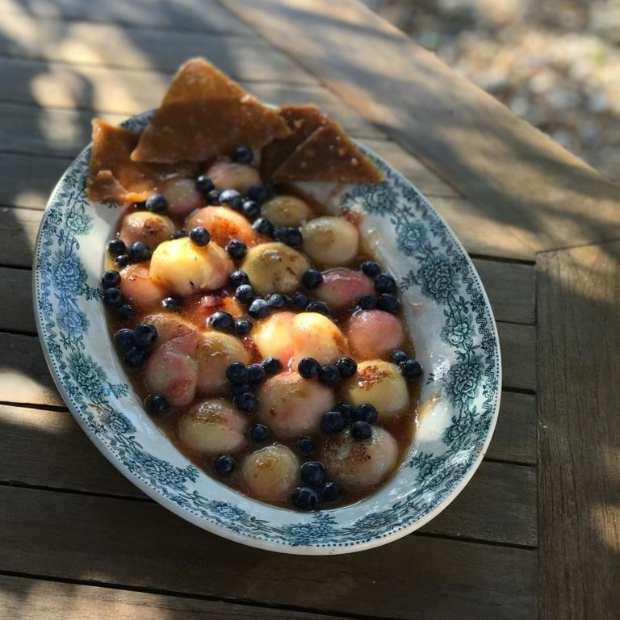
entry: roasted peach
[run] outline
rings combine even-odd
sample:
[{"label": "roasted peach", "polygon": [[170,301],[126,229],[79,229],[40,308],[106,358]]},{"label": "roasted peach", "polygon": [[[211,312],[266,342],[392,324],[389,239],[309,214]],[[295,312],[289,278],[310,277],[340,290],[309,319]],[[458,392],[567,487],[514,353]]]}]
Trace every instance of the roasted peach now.
[{"label": "roasted peach", "polygon": [[302,227],[303,243],[303,249],[315,263],[325,267],[344,265],[350,262],[358,254],[359,240],[359,233],[357,228],[351,223],[342,217],[330,216],[323,216],[311,220]]},{"label": "roasted peach", "polygon": [[202,206],[203,202],[202,197],[196,188],[194,179],[181,178],[169,181],[166,185],[163,194],[168,203],[168,212],[174,215],[183,216]]},{"label": "roasted peach", "polygon": [[251,246],[255,244],[257,240],[257,236],[247,219],[238,213],[227,207],[209,206],[191,213],[186,222],[186,228],[189,230],[197,226],[203,226],[209,231],[213,241],[224,248],[230,240],[235,239],[243,241],[247,246]]},{"label": "roasted peach", "polygon": [[361,272],[342,267],[337,267],[323,272],[323,283],[314,291],[318,298],[327,303],[329,307],[335,310],[340,310],[353,306],[357,300],[364,296],[373,294],[374,290],[373,282]]},{"label": "roasted peach", "polygon": [[152,251],[162,242],[170,239],[174,233],[175,227],[173,223],[168,217],[146,211],[135,211],[125,215],[122,221],[119,235],[121,240],[129,247],[133,243],[137,241],[144,242]]},{"label": "roasted peach", "polygon": [[303,312],[294,316],[292,327],[292,339],[294,351],[294,362],[295,366],[303,357],[312,357],[322,364],[330,364],[348,352],[346,339],[336,324],[327,317],[321,314],[312,312]]},{"label": "roasted peach", "polygon": [[283,502],[288,499],[297,483],[299,476],[299,462],[294,453],[286,446],[279,444],[275,444],[258,450],[247,456],[242,464],[241,475],[250,495],[261,500],[273,502]]},{"label": "roasted peach", "polygon": [[306,202],[296,197],[287,195],[279,195],[262,204],[262,215],[268,219],[276,226],[286,226],[299,227],[313,216],[313,212]]},{"label": "roasted peach", "polygon": [[158,306],[166,293],[166,288],[157,283],[150,277],[149,268],[143,264],[137,264],[133,265],[129,265],[120,272],[121,278],[121,290],[124,296],[132,305],[141,310],[148,310]]},{"label": "roasted peach", "polygon": [[234,189],[244,194],[251,186],[260,184],[261,180],[259,174],[256,169],[248,165],[224,160],[216,162],[208,169],[206,174],[218,189]]},{"label": "roasted peach", "polygon": [[400,320],[392,314],[379,310],[370,310],[355,313],[348,321],[345,331],[351,351],[358,360],[367,360],[386,357],[392,350],[399,347],[403,344],[405,335]]},{"label": "roasted peach", "polygon": [[251,333],[252,338],[258,350],[263,358],[272,357],[276,357],[285,367],[293,354],[293,339],[292,335],[293,323],[295,316],[294,312],[283,311],[277,312],[266,318],[257,322],[254,327]]}]

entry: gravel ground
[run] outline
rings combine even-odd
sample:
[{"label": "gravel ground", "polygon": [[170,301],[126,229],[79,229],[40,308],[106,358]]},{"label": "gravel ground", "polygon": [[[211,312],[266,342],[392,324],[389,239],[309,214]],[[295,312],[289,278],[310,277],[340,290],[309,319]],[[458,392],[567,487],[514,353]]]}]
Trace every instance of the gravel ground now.
[{"label": "gravel ground", "polygon": [[421,45],[436,52],[443,60],[529,121],[609,177],[620,181],[620,0],[363,0],[367,5],[410,35]]}]

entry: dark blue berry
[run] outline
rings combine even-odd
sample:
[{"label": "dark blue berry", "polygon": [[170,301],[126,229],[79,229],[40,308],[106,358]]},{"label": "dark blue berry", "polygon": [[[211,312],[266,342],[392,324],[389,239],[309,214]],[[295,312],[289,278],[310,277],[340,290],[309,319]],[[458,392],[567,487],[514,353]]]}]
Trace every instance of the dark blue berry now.
[{"label": "dark blue berry", "polygon": [[303,242],[303,236],[299,229],[294,227],[276,227],[274,230],[274,238],[279,241],[294,248],[300,247]]},{"label": "dark blue berry", "polygon": [[323,487],[320,494],[322,501],[327,502],[332,502],[336,500],[341,496],[342,490],[340,486],[337,482],[333,481],[328,481]]},{"label": "dark blue berry", "polygon": [[111,287],[103,290],[103,301],[107,306],[112,307],[119,307],[123,301],[123,297],[120,289],[116,287]]},{"label": "dark blue berry", "polygon": [[396,296],[391,294],[384,293],[378,296],[377,305],[377,309],[394,314],[398,313],[400,309],[400,302]]},{"label": "dark blue berry", "polygon": [[358,421],[362,421],[366,422],[370,424],[376,424],[378,417],[378,413],[376,408],[372,405],[368,403],[363,403],[354,408],[351,418],[352,422]]},{"label": "dark blue berry", "polygon": [[245,336],[251,331],[252,327],[252,322],[247,319],[239,319],[235,321],[235,334],[238,336]]},{"label": "dark blue berry", "polygon": [[240,194],[237,190],[231,189],[224,189],[219,195],[219,202],[228,206],[233,209],[237,210],[241,209],[242,202],[242,198]]},{"label": "dark blue berry", "polygon": [[135,314],[135,309],[128,303],[123,303],[122,305],[115,309],[116,314],[120,319],[127,320],[132,318]]},{"label": "dark blue berry", "polygon": [[304,455],[308,455],[312,454],[315,450],[315,446],[313,440],[309,437],[301,437],[297,442],[297,446],[300,452]]},{"label": "dark blue berry", "polygon": [[205,197],[207,197],[209,193],[215,188],[213,181],[206,175],[202,175],[196,178],[196,187],[199,192]]},{"label": "dark blue berry", "polygon": [[121,279],[120,275],[118,271],[106,271],[102,277],[101,282],[102,286],[105,290],[107,288],[117,287],[120,285]]},{"label": "dark blue berry", "polygon": [[336,365],[340,374],[341,378],[347,378],[352,377],[356,373],[357,369],[357,363],[351,358],[347,357],[343,357],[337,360]]},{"label": "dark blue berry", "polygon": [[321,272],[315,269],[310,268],[304,273],[302,278],[302,282],[305,287],[310,290],[317,288],[323,281],[323,277]]},{"label": "dark blue berry", "polygon": [[263,203],[265,201],[269,198],[271,193],[268,187],[260,185],[254,185],[249,188],[246,195],[251,200],[259,204]]},{"label": "dark blue berry", "polygon": [[250,436],[253,441],[258,443],[266,441],[269,438],[270,434],[269,428],[263,424],[257,423],[251,427],[250,432]]},{"label": "dark blue berry", "polygon": [[249,164],[253,162],[254,156],[252,149],[247,146],[242,145],[237,147],[233,152],[231,156],[232,161],[238,163],[245,164]]},{"label": "dark blue berry", "polygon": [[243,284],[249,284],[249,279],[247,275],[244,271],[240,270],[236,270],[230,274],[229,278],[229,282],[231,286],[235,288]]},{"label": "dark blue berry", "polygon": [[216,188],[209,191],[205,197],[205,201],[206,200],[208,204],[219,204],[220,200],[219,199],[221,193],[219,189]]},{"label": "dark blue berry", "polygon": [[279,359],[273,357],[269,357],[263,360],[262,365],[267,375],[271,376],[277,374],[282,368],[282,364]]},{"label": "dark blue berry", "polygon": [[391,352],[391,353],[390,357],[394,363],[399,364],[409,359],[409,357],[406,352],[401,349],[396,349]]},{"label": "dark blue berry", "polygon": [[179,310],[182,306],[182,300],[178,298],[172,297],[167,297],[162,300],[162,306],[166,309],[171,311],[175,311]]},{"label": "dark blue berry", "polygon": [[133,330],[127,328],[123,328],[114,333],[113,340],[116,349],[121,353],[125,353],[131,349],[136,346],[135,336]]},{"label": "dark blue berry", "polygon": [[222,311],[217,311],[209,317],[208,322],[211,327],[220,331],[228,332],[232,332],[234,329],[234,321],[233,317],[229,313]]},{"label": "dark blue berry", "polygon": [[306,357],[301,359],[298,364],[298,373],[304,378],[309,379],[317,376],[321,368],[320,363],[315,359],[310,357]]},{"label": "dark blue berry", "polygon": [[244,200],[242,204],[242,210],[244,215],[248,220],[253,221],[259,217],[261,213],[261,209],[259,205],[255,201],[251,200]]},{"label": "dark blue berry", "polygon": [[318,376],[320,382],[327,386],[332,387],[338,384],[341,379],[340,372],[335,364],[330,364],[324,366],[320,368]]},{"label": "dark blue berry", "polygon": [[231,384],[231,392],[233,396],[239,395],[244,393],[253,391],[253,386],[247,383],[242,383],[240,384]]},{"label": "dark blue berry", "polygon": [[358,306],[363,310],[374,310],[377,306],[377,297],[374,295],[363,295],[358,301]]},{"label": "dark blue berry", "polygon": [[142,262],[148,260],[151,256],[151,252],[148,246],[144,242],[140,241],[136,241],[131,244],[129,251],[129,255],[131,262]]},{"label": "dark blue berry", "polygon": [[226,250],[232,259],[237,260],[241,260],[246,254],[247,250],[247,246],[240,240],[236,239],[232,239],[226,246]]},{"label": "dark blue berry", "polygon": [[269,305],[264,299],[258,298],[253,300],[248,309],[248,314],[253,318],[258,319],[266,317],[269,312]]},{"label": "dark blue berry", "polygon": [[321,487],[324,483],[326,479],[326,470],[322,463],[318,461],[308,461],[303,463],[300,470],[300,475],[302,482],[312,487]]},{"label": "dark blue berry", "polygon": [[293,493],[292,501],[295,506],[301,510],[311,510],[317,507],[319,503],[319,497],[316,491],[309,487],[301,486],[303,487],[297,487]]},{"label": "dark blue berry", "polygon": [[117,256],[116,255],[115,260],[117,265],[122,268],[127,266],[131,262],[129,254],[121,254]]},{"label": "dark blue berry", "polygon": [[145,409],[149,415],[156,417],[163,415],[169,411],[170,407],[169,403],[165,396],[157,393],[150,394],[145,398],[144,405]]},{"label": "dark blue berry", "polygon": [[370,278],[374,279],[381,273],[381,269],[377,262],[371,261],[364,261],[361,265],[361,269],[364,274]]},{"label": "dark blue berry", "polygon": [[148,350],[152,348],[156,342],[158,337],[158,333],[155,327],[149,324],[138,324],[134,330],[134,334],[137,346]]},{"label": "dark blue berry", "polygon": [[178,239],[183,238],[188,236],[187,230],[183,229],[178,229],[177,231],[176,229],[172,236],[172,239]]},{"label": "dark blue berry", "polygon": [[239,362],[232,362],[227,368],[226,372],[226,376],[229,381],[234,384],[246,384],[248,381],[248,369],[243,363]]},{"label": "dark blue berry", "polygon": [[127,253],[127,249],[125,244],[122,240],[118,239],[112,239],[108,244],[108,251],[111,256],[115,257]]},{"label": "dark blue berry", "polygon": [[395,293],[397,288],[395,279],[390,275],[386,273],[380,273],[375,279],[374,285],[377,293]]},{"label": "dark blue berry", "polygon": [[275,309],[280,309],[285,307],[286,301],[284,296],[278,293],[273,293],[266,300],[270,308]]},{"label": "dark blue berry", "polygon": [[364,440],[369,439],[372,435],[372,429],[371,425],[367,422],[359,420],[352,423],[351,428],[351,435],[353,439],[358,440]]},{"label": "dark blue berry", "polygon": [[341,412],[346,422],[349,423],[353,417],[355,409],[353,405],[346,403],[340,403],[336,406],[336,410]]},{"label": "dark blue berry", "polygon": [[408,359],[398,365],[400,365],[401,372],[404,377],[411,380],[419,378],[421,376],[423,371],[420,363],[412,359]]},{"label": "dark blue berry", "polygon": [[266,378],[266,373],[263,367],[260,363],[254,363],[247,366],[248,380],[249,384],[259,384],[263,382]]},{"label": "dark blue berry", "polygon": [[264,217],[260,217],[254,221],[252,225],[253,229],[260,234],[270,237],[273,236],[274,231],[274,227],[270,220]]},{"label": "dark blue berry", "polygon": [[328,306],[325,302],[321,301],[310,301],[306,307],[307,312],[314,312],[322,314],[328,316],[330,315],[330,310]]},{"label": "dark blue berry", "polygon": [[205,227],[201,226],[195,226],[190,232],[189,236],[191,241],[196,245],[201,246],[205,246],[209,243],[211,238],[209,231]]},{"label": "dark blue berry", "polygon": [[308,306],[309,301],[308,297],[302,292],[298,291],[290,295],[290,304],[293,309],[304,310]]},{"label": "dark blue berry", "polygon": [[258,402],[255,394],[251,392],[242,392],[244,393],[235,394],[233,397],[233,404],[242,412],[247,414],[251,414],[255,412],[258,406]]},{"label": "dark blue berry", "polygon": [[146,200],[145,205],[146,209],[154,213],[163,213],[167,210],[168,206],[168,201],[163,195],[159,194],[154,194]]},{"label": "dark blue berry", "polygon": [[126,352],[123,356],[124,361],[127,366],[131,368],[138,368],[142,366],[146,361],[148,357],[148,352],[141,348],[137,347],[133,347]]},{"label": "dark blue berry", "polygon": [[336,409],[323,414],[321,421],[321,430],[327,434],[335,434],[343,431],[346,426],[346,422],[342,413]]},{"label": "dark blue berry", "polygon": [[217,474],[222,475],[229,475],[234,470],[236,463],[234,458],[230,455],[220,455],[215,459],[214,464],[214,469]]}]

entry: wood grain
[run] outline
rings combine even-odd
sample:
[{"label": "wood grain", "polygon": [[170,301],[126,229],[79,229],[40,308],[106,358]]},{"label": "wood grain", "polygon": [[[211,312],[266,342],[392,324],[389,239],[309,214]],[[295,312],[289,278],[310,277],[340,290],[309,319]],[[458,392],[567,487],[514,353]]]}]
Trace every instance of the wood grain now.
[{"label": "wood grain", "polygon": [[620,237],[620,188],[600,176],[590,167],[444,64],[357,0],[266,0],[250,3],[233,0],[219,0],[267,40],[303,65],[349,105],[386,131],[388,135],[418,157],[470,199],[480,216],[509,231],[524,253]]},{"label": "wood grain", "polygon": [[531,390],[536,390],[536,327],[500,322],[497,326],[499,335],[502,358],[502,381],[504,387]]},{"label": "wood grain", "polygon": [[0,207],[0,265],[23,267],[31,267],[33,251],[42,214],[40,210]]},{"label": "wood grain", "polygon": [[616,618],[620,605],[617,583],[620,545],[620,480],[620,433],[618,368],[620,364],[620,270],[620,241],[543,254],[538,263],[538,312],[540,325],[538,349],[540,442],[539,447],[539,513],[541,532],[541,601],[540,614],[542,618]]},{"label": "wood grain", "polygon": [[[21,577],[0,575],[0,620],[41,620],[55,618],[65,620],[160,620],[240,620],[331,620],[334,616],[295,611],[290,609],[265,608],[224,602],[194,599],[180,596],[169,596],[104,587],[66,583]],[[350,618],[339,614],[338,618]]]},{"label": "wood grain", "polygon": [[41,575],[157,589],[266,604],[293,605],[298,608],[391,618],[449,618],[530,619],[535,610],[536,551],[411,535],[389,545],[361,553],[328,557],[285,556],[237,545],[204,532],[151,503],[0,486],[0,526],[3,536],[0,570]]}]

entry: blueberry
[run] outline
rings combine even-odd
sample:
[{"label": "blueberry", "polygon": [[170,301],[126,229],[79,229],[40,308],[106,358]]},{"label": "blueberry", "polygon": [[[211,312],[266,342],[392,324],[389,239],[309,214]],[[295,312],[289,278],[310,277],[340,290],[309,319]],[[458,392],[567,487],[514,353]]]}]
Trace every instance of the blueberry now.
[{"label": "blueberry", "polygon": [[146,361],[148,357],[148,352],[141,348],[133,347],[124,354],[123,358],[126,365],[131,368],[138,368],[142,366]]},{"label": "blueberry", "polygon": [[409,359],[409,357],[406,352],[401,349],[394,349],[391,353],[390,357],[394,363],[399,364]]},{"label": "blueberry", "polygon": [[294,227],[276,227],[274,231],[274,238],[279,241],[291,247],[297,248],[301,246],[303,242],[303,236],[299,229]]},{"label": "blueberry", "polygon": [[401,305],[400,302],[396,296],[391,294],[383,293],[378,296],[377,305],[377,309],[394,314],[398,313]]},{"label": "blueberry", "polygon": [[167,209],[169,205],[167,199],[163,195],[159,194],[153,194],[146,200],[145,205],[146,209],[154,213],[164,213]]},{"label": "blueberry", "polygon": [[336,385],[341,380],[341,376],[337,367],[335,364],[330,364],[324,366],[320,368],[318,377],[320,382],[327,386],[332,387]]},{"label": "blueberry", "polygon": [[323,281],[323,277],[320,271],[311,268],[306,271],[303,275],[302,282],[305,287],[310,290],[317,288]]},{"label": "blueberry", "polygon": [[275,309],[282,309],[286,305],[286,301],[284,296],[278,293],[273,293],[266,300],[270,308]]},{"label": "blueberry", "polygon": [[269,428],[263,424],[257,423],[251,427],[250,432],[250,436],[253,441],[258,443],[266,441],[269,438],[270,434]]},{"label": "blueberry", "polygon": [[239,362],[232,362],[227,368],[226,372],[226,376],[229,381],[234,384],[244,384],[248,382],[248,369],[243,363]]},{"label": "blueberry", "polygon": [[269,357],[263,360],[262,365],[267,375],[271,376],[277,374],[282,368],[282,364],[279,359],[273,357]]},{"label": "blueberry", "polygon": [[266,373],[262,365],[258,363],[254,363],[247,366],[248,382],[251,384],[259,384],[263,382],[266,378]]},{"label": "blueberry", "polygon": [[258,319],[266,317],[269,312],[269,305],[264,299],[258,298],[253,300],[249,307],[248,314],[253,318]]},{"label": "blueberry", "polygon": [[125,353],[131,349],[136,346],[135,336],[133,330],[127,328],[123,328],[114,333],[113,340],[116,349],[121,353]]},{"label": "blueberry", "polygon": [[290,297],[290,304],[293,309],[304,310],[307,306],[309,302],[307,295],[300,291],[298,291],[293,293]]},{"label": "blueberry", "polygon": [[375,279],[374,285],[377,293],[395,293],[397,288],[395,279],[390,275],[386,273],[380,273]]},{"label": "blueberry", "polygon": [[378,418],[378,413],[376,408],[372,405],[368,403],[363,403],[354,408],[351,418],[353,422],[359,421],[363,421],[372,424],[376,423]]},{"label": "blueberry", "polygon": [[108,251],[111,256],[115,257],[124,254],[126,254],[127,250],[125,243],[119,239],[112,239],[108,244]]},{"label": "blueberry", "polygon": [[269,236],[269,237],[273,236],[274,231],[274,227],[270,220],[264,217],[260,217],[253,222],[252,226],[255,231],[262,235]]},{"label": "blueberry", "polygon": [[236,147],[231,156],[232,161],[238,163],[245,164],[251,164],[254,158],[254,154],[251,148],[247,146],[244,145]]},{"label": "blueberry", "polygon": [[102,286],[104,289],[116,287],[120,285],[121,280],[120,275],[118,271],[106,271],[102,277],[101,282]]},{"label": "blueberry", "polygon": [[239,384],[231,384],[231,392],[233,397],[244,393],[253,391],[253,387],[247,383],[243,383]]},{"label": "blueberry", "polygon": [[136,241],[131,244],[129,251],[129,255],[131,262],[142,262],[148,260],[151,256],[151,252],[148,246],[144,242],[140,241]]},{"label": "blueberry", "polygon": [[237,190],[231,189],[224,189],[219,195],[219,203],[225,204],[231,208],[237,210],[241,210],[242,198],[240,194]]},{"label": "blueberry", "polygon": [[361,269],[364,274],[370,278],[374,279],[381,273],[381,269],[379,265],[374,261],[364,261],[361,265]]},{"label": "blueberry", "polygon": [[321,430],[327,434],[334,434],[343,431],[346,426],[346,422],[342,413],[337,410],[332,410],[323,414],[321,421]]},{"label": "blueberry", "polygon": [[160,416],[168,412],[170,408],[169,403],[165,396],[157,393],[149,394],[144,401],[144,407],[148,414],[155,417]]},{"label": "blueberry", "polygon": [[131,319],[135,314],[135,309],[128,303],[123,303],[122,305],[114,309],[118,317],[124,320]]},{"label": "blueberry", "polygon": [[130,262],[130,258],[129,254],[121,254],[117,256],[116,255],[115,260],[117,265],[122,268],[127,266]]},{"label": "blueberry", "polygon": [[300,452],[306,456],[312,454],[315,450],[315,446],[313,440],[309,437],[301,437],[297,442],[297,446]]},{"label": "blueberry", "polygon": [[317,507],[319,503],[319,497],[316,491],[309,487],[301,486],[303,487],[297,487],[293,493],[292,500],[293,504],[298,508],[302,510],[311,510]]},{"label": "blueberry", "polygon": [[248,334],[251,330],[253,325],[251,321],[247,319],[239,319],[235,321],[235,334],[238,336],[244,336]]},{"label": "blueberry", "polygon": [[355,409],[353,405],[346,403],[340,403],[336,405],[336,410],[341,412],[347,424],[353,417]]},{"label": "blueberry", "polygon": [[204,197],[208,204],[219,204],[220,200],[220,195],[221,193],[219,189],[213,189],[206,193],[208,194]]},{"label": "blueberry", "polygon": [[232,332],[234,329],[234,320],[232,316],[228,313],[223,311],[217,311],[209,317],[208,321],[209,325],[216,329],[220,331],[228,332]]},{"label": "blueberry", "polygon": [[330,481],[325,484],[321,490],[321,499],[326,502],[331,502],[336,500],[341,496],[342,490],[340,486],[336,481]]},{"label": "blueberry", "polygon": [[200,226],[195,226],[190,232],[189,236],[191,240],[195,245],[202,246],[206,246],[210,241],[210,234],[208,230],[204,227]]},{"label": "blueberry", "polygon": [[336,365],[340,374],[341,378],[347,378],[352,377],[356,373],[357,369],[357,363],[351,358],[347,357],[343,357],[337,360]]},{"label": "blueberry", "polygon": [[135,341],[138,346],[147,350],[151,349],[157,341],[158,335],[156,328],[152,325],[148,324],[138,324],[134,330]]},{"label": "blueberry", "polygon": [[372,429],[371,425],[367,422],[359,420],[352,423],[351,428],[351,435],[353,439],[358,440],[364,440],[369,439],[372,435]]},{"label": "blueberry", "polygon": [[419,378],[422,374],[423,371],[420,363],[412,359],[409,359],[399,363],[402,375],[406,378],[411,380]]},{"label": "blueberry", "polygon": [[168,310],[175,311],[179,310],[182,306],[182,300],[178,298],[172,297],[167,297],[162,300],[162,307]]},{"label": "blueberry", "polygon": [[267,200],[270,196],[270,191],[268,187],[260,185],[254,185],[249,188],[246,194],[249,199],[259,204],[260,204]]},{"label": "blueberry", "polygon": [[172,236],[172,239],[178,239],[183,238],[188,236],[188,232],[184,229],[178,229],[177,231],[176,229]]},{"label": "blueberry", "polygon": [[324,483],[326,479],[326,470],[322,463],[318,461],[308,461],[303,463],[300,470],[301,481],[312,487],[321,487]]},{"label": "blueberry", "polygon": [[310,301],[306,307],[307,312],[314,312],[322,314],[328,316],[330,315],[330,310],[328,306],[325,302],[321,301]]},{"label": "blueberry", "polygon": [[123,301],[123,297],[120,289],[116,287],[111,287],[103,290],[103,301],[105,305],[112,307],[119,307]]},{"label": "blueberry", "polygon": [[196,189],[205,197],[207,197],[209,193],[215,188],[213,181],[206,175],[200,175],[196,180]]},{"label": "blueberry", "polygon": [[321,369],[320,363],[315,359],[311,357],[307,357],[301,359],[298,364],[298,373],[304,378],[309,379],[317,376]]},{"label": "blueberry", "polygon": [[374,310],[377,306],[377,297],[374,295],[363,295],[358,301],[358,306],[363,310]]},{"label": "blueberry", "polygon": [[261,209],[258,203],[252,200],[244,200],[242,204],[242,210],[244,215],[248,220],[253,221],[259,217],[261,213]]},{"label": "blueberry", "polygon": [[215,459],[214,464],[214,469],[217,474],[222,475],[227,475],[231,473],[234,469],[236,464],[235,459],[230,455],[220,455]]},{"label": "blueberry", "polygon": [[232,259],[237,260],[241,260],[246,254],[247,250],[247,246],[240,240],[236,239],[232,239],[226,246],[226,250]]},{"label": "blueberry", "polygon": [[247,414],[251,414],[255,412],[258,404],[257,399],[255,394],[251,392],[244,392],[239,394],[235,394],[233,398],[233,404],[242,412]]},{"label": "blueberry", "polygon": [[232,287],[236,287],[244,284],[249,284],[249,279],[246,273],[242,270],[238,270],[231,273],[229,277],[229,282]]}]

